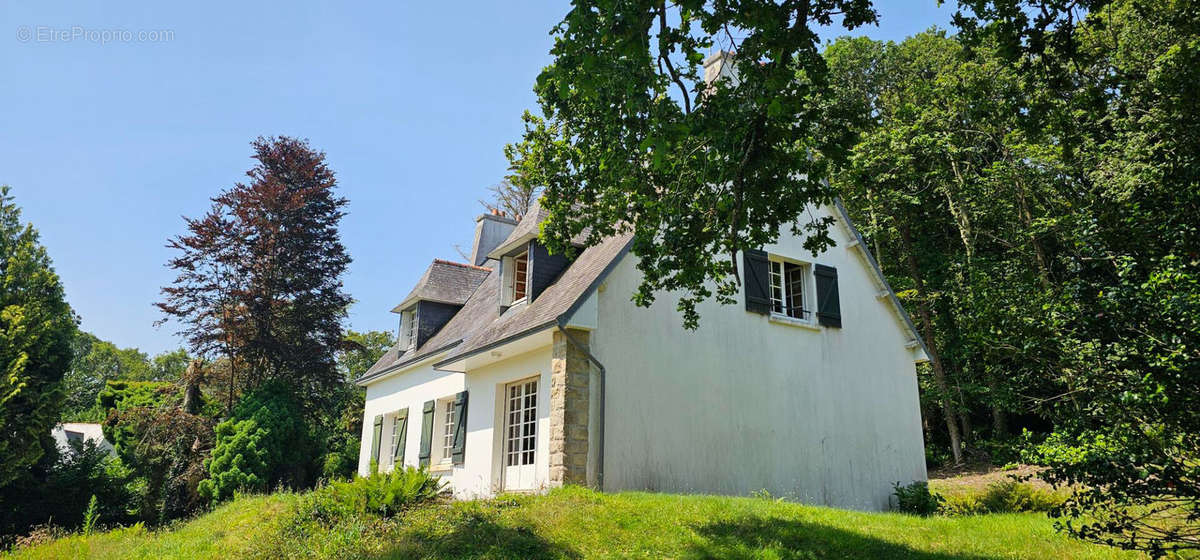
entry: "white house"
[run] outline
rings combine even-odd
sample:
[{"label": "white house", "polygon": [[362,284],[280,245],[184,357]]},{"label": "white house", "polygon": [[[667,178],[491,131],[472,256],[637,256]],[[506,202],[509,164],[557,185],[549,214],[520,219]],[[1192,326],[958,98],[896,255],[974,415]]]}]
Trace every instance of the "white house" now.
[{"label": "white house", "polygon": [[55,426],[51,432],[58,448],[63,452],[69,452],[72,448],[72,444],[81,445],[85,442],[92,442],[98,447],[103,449],[111,455],[115,455],[115,450],[112,444],[105,439],[101,423],[62,423]]},{"label": "white house", "polygon": [[761,489],[809,503],[868,510],[886,509],[892,483],[926,479],[915,363],[927,360],[921,340],[840,203],[809,211],[836,218],[831,234],[837,245],[814,258],[786,225],[777,243],[738,256],[745,281],[738,305],[701,304],[699,329],[685,331],[672,294],[662,294],[651,308],[638,308],[629,299],[640,279],[628,236],[612,238],[580,252],[573,261],[548,253],[535,237],[544,212],[534,209],[518,223],[498,214],[478,217],[471,263],[436,261],[393,312],[400,313],[400,341],[358,381],[367,392],[360,474],[397,465],[425,465],[443,476],[458,497],[488,496],[503,491],[536,491],[565,484],[585,484],[608,491],[637,490],[745,495]]}]

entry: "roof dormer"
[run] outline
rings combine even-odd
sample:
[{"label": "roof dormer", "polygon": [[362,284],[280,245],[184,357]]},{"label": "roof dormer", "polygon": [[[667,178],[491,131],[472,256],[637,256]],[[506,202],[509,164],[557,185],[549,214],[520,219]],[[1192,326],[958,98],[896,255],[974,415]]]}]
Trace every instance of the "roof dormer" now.
[{"label": "roof dormer", "polygon": [[407,297],[391,311],[401,315],[398,347],[401,353],[417,349],[434,335],[454,316],[492,269],[437,259],[433,262]]}]

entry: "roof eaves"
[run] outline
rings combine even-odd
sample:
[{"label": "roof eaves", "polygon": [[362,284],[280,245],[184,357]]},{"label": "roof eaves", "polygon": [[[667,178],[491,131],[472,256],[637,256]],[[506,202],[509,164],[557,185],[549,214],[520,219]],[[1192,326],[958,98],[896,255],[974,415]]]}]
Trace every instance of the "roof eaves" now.
[{"label": "roof eaves", "polygon": [[854,224],[840,197],[834,197],[834,203],[848,229],[854,236],[860,250],[860,254],[864,256],[870,267],[887,293],[887,298],[891,303],[897,315],[902,321],[927,357],[932,355],[912,320],[886,279],[881,268],[868,248],[865,240]]},{"label": "roof eaves", "polygon": [[542,331],[557,324],[557,318],[554,318],[514,334],[492,342],[462,354],[454,356],[433,364],[434,369],[441,369],[449,365],[491,350],[495,348],[511,342]]},{"label": "roof eaves", "polygon": [[409,358],[395,363],[377,372],[362,377],[355,380],[355,384],[362,386],[366,383],[376,380],[393,372],[423,360],[435,357],[440,354],[452,349],[462,343],[461,339],[435,349],[415,355]]}]

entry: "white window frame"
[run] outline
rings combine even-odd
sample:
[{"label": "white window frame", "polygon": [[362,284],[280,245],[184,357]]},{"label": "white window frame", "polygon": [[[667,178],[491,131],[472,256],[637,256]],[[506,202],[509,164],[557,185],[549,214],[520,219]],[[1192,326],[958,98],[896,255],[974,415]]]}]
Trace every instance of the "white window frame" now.
[{"label": "white window frame", "polygon": [[[543,404],[539,402],[541,379],[536,376],[504,385],[503,399],[504,429],[501,448],[503,467],[516,467],[536,464],[537,448],[538,412]],[[514,397],[512,389],[520,387],[519,396]]]},{"label": "white window frame", "polygon": [[[503,262],[504,276],[504,304],[511,306],[526,300],[528,296],[529,288],[529,251],[527,250],[504,258]],[[525,293],[518,298],[516,296],[516,289],[518,277],[517,266],[517,260],[524,257],[525,261],[525,273],[521,279]]]},{"label": "white window frame", "polygon": [[436,432],[438,439],[435,443],[437,463],[447,465],[452,463],[452,455],[455,425],[457,420],[457,414],[455,410],[455,397],[451,397],[438,400],[435,409],[435,424],[440,427]]},{"label": "white window frame", "polygon": [[[771,301],[770,308],[770,316],[772,320],[803,325],[815,325],[816,313],[814,307],[815,282],[812,271],[812,263],[791,259],[775,254],[768,254],[769,297]],[[793,298],[793,288],[799,283],[800,317],[789,314],[786,303]],[[785,278],[789,265],[795,267],[802,278]]]},{"label": "white window frame", "polygon": [[415,348],[417,335],[417,327],[416,306],[401,312],[400,336],[400,343],[399,348],[401,352],[409,351]]}]

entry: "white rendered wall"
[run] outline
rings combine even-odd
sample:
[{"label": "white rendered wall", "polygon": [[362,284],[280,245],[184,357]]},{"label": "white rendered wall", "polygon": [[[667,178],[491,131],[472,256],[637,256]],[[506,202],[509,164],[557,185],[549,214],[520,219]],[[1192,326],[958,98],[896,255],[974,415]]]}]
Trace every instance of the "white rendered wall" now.
[{"label": "white rendered wall", "polygon": [[[539,378],[537,439],[535,459],[537,487],[544,487],[549,474],[549,395],[551,347],[546,347],[518,355],[463,373],[436,371],[428,364],[383,379],[367,386],[364,426],[360,453],[359,474],[366,475],[369,471],[374,416],[381,414],[388,415],[408,406],[409,418],[405,452],[405,464],[418,465],[423,404],[427,401],[451,397],[465,389],[469,392],[467,420],[467,438],[463,465],[447,468],[434,464],[432,469],[449,482],[457,498],[484,497],[494,495],[501,487],[500,438],[502,430],[493,427],[503,426],[502,409],[499,391],[505,384],[535,376]],[[386,420],[383,427],[380,465],[385,471],[391,467],[388,456],[392,425]],[[439,415],[435,413],[434,445],[437,444]]]},{"label": "white rendered wall", "polygon": [[741,294],[736,305],[702,304],[699,330],[687,332],[675,307],[677,298],[663,294],[649,310],[629,302],[640,278],[633,255],[626,255],[606,280],[599,296],[597,324],[590,348],[607,369],[604,489],[747,495],[759,489],[809,503],[868,510],[886,509],[893,483],[926,479],[914,354],[906,345],[908,337],[877,292],[868,270],[844,230],[835,226],[831,232],[838,245],[815,259],[789,231],[767,252],[837,267],[843,328],[806,328],[770,321],[763,315],[746,312]]}]

